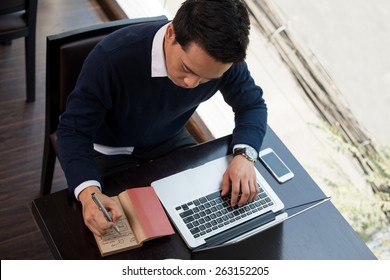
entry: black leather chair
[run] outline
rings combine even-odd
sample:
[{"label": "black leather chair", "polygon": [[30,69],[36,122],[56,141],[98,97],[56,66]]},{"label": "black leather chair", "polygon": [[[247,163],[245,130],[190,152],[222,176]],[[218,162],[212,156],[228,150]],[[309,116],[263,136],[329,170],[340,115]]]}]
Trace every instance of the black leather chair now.
[{"label": "black leather chair", "polygon": [[35,101],[35,57],[36,25],[37,4],[37,0],[0,0],[0,43],[4,45],[10,45],[13,39],[25,37],[25,55],[27,103]]},{"label": "black leather chair", "polygon": [[104,23],[85,28],[50,36],[47,37],[46,74],[46,107],[45,120],[44,149],[41,180],[41,193],[44,195],[50,193],[57,154],[55,143],[57,127],[59,123],[59,116],[65,111],[67,98],[73,89],[85,59],[94,46],[104,37],[108,34],[120,28],[131,25],[147,22],[163,21],[168,19],[164,16],[134,19],[126,19]]}]

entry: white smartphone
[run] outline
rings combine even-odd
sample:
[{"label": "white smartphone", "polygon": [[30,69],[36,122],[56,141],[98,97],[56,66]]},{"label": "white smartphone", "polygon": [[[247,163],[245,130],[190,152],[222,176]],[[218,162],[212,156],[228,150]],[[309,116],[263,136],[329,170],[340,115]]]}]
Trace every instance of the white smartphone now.
[{"label": "white smartphone", "polygon": [[265,148],[259,152],[259,157],[262,162],[264,165],[273,176],[279,183],[283,183],[289,180],[294,177],[293,173],[281,159],[271,148]]}]

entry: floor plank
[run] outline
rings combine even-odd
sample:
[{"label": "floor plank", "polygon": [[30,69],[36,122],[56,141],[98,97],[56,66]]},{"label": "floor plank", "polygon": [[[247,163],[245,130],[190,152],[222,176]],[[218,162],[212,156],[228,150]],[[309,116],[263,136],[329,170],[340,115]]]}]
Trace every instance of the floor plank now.
[{"label": "floor plank", "polygon": [[[0,259],[52,259],[52,255],[37,226],[31,213],[31,201],[39,195],[43,146],[45,102],[45,84],[46,36],[99,23],[108,20],[95,0],[40,0],[38,3],[36,53],[36,101],[32,103],[25,103],[25,90],[24,39],[14,40],[10,46],[0,46],[0,206]],[[66,183],[62,172],[57,161],[52,190],[55,191],[66,188]]]}]

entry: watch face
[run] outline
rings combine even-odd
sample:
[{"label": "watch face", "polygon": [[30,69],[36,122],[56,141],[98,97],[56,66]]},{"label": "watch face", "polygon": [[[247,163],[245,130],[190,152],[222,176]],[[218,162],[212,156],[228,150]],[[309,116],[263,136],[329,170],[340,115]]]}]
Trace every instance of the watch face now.
[{"label": "watch face", "polygon": [[257,154],[256,150],[255,150],[252,148],[246,148],[246,153],[251,159],[256,160],[257,158]]},{"label": "watch face", "polygon": [[241,155],[245,156],[248,160],[255,161],[256,161],[258,156],[256,150],[250,147],[247,147],[243,148],[239,148],[234,151],[234,155]]}]

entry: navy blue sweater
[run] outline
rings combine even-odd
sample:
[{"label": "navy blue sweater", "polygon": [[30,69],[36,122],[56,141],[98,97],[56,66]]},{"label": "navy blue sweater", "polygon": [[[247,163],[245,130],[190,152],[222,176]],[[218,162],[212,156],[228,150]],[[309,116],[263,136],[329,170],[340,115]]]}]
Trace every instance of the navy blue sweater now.
[{"label": "navy blue sweater", "polygon": [[225,100],[232,108],[235,114],[235,125],[232,144],[247,144],[259,150],[266,130],[267,111],[260,87],[256,86],[248,70],[245,62],[235,64],[219,79],[210,81],[192,89],[179,88],[166,77],[151,78],[151,51],[154,35],[165,23],[154,23],[127,27],[111,34],[99,43],[86,59],[75,87],[68,100],[66,111],[61,117],[57,133],[60,161],[68,182],[69,191],[73,194],[74,189],[83,182],[90,180],[101,181],[93,157],[93,143],[114,147],[146,147],[163,141],[172,137],[183,128],[200,103],[207,100],[220,90]]}]

